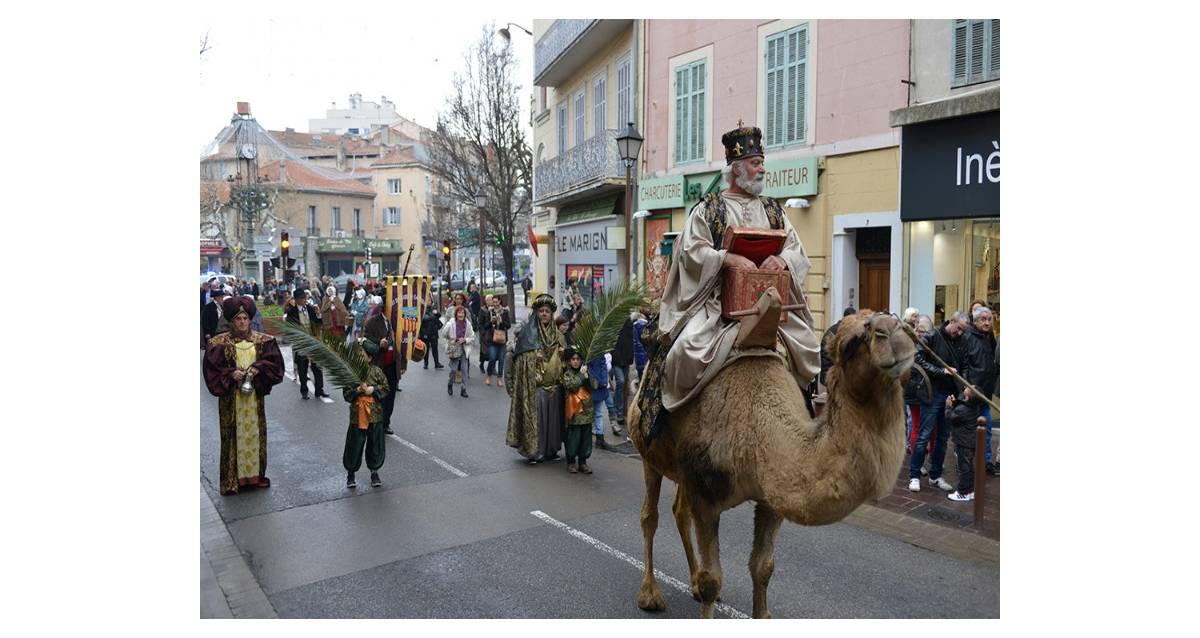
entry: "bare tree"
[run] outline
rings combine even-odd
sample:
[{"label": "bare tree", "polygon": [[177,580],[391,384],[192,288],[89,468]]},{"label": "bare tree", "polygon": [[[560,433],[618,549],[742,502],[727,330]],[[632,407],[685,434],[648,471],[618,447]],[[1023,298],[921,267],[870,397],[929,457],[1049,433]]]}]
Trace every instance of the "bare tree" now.
[{"label": "bare tree", "polygon": [[480,242],[493,242],[501,248],[507,276],[507,293],[510,306],[514,303],[512,272],[514,264],[514,239],[531,212],[532,188],[532,155],[521,120],[518,96],[522,86],[515,81],[517,65],[509,44],[497,46],[494,23],[482,27],[480,40],[464,54],[464,70],[454,75],[452,92],[429,140],[432,171],[442,179],[450,197],[460,202],[454,221],[457,227],[479,228],[481,212],[474,206],[475,194],[482,185],[488,195],[489,205],[482,213],[485,233]]},{"label": "bare tree", "polygon": [[208,44],[209,38],[209,32],[206,32],[200,41],[200,57],[203,58],[204,54],[209,51],[212,47]]},{"label": "bare tree", "polygon": [[[253,188],[261,200],[261,208],[255,216],[253,229],[248,229],[243,221],[241,212],[231,196],[222,197],[222,188],[217,182],[202,183],[200,202],[200,235],[204,238],[221,240],[223,246],[231,250],[240,245],[243,250],[252,250],[254,246],[254,233],[263,233],[268,228],[286,223],[274,214],[274,208],[279,196],[279,189],[271,185],[259,185]],[[234,274],[244,275],[244,265],[239,255],[234,261]],[[231,195],[236,191],[237,186],[229,190]]]}]

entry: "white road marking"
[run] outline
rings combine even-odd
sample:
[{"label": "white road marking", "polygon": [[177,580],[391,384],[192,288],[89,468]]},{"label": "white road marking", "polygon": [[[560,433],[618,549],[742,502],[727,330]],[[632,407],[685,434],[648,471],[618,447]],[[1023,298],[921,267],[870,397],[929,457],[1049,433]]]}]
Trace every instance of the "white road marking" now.
[{"label": "white road marking", "polygon": [[425,450],[406,440],[394,434],[388,436],[405,446],[420,454],[429,456],[431,460],[448,471],[460,478],[468,478],[468,474],[456,468],[445,461],[435,456],[430,454]]},{"label": "white road marking", "polygon": [[[541,511],[531,511],[531,515],[564,531],[601,551],[626,562],[644,573],[646,565],[641,561],[553,518]],[[653,573],[657,579],[671,586],[690,597],[691,593],[691,586],[668,575],[656,568]],[[746,614],[724,603],[716,602],[715,606],[717,610],[732,618],[745,619],[750,618]]]}]

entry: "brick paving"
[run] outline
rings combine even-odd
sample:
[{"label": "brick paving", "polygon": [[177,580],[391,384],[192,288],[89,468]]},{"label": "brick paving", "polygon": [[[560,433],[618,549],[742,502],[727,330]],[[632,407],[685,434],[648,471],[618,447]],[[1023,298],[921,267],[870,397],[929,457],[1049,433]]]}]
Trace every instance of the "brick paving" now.
[{"label": "brick paving", "polygon": [[[984,499],[984,519],[976,526],[974,519],[974,502],[953,502],[946,497],[948,493],[928,484],[927,476],[921,477],[921,491],[915,493],[908,490],[910,456],[906,454],[902,466],[891,494],[878,501],[870,502],[872,506],[924,522],[965,532],[974,535],[998,541],[1000,537],[1000,476],[976,476],[976,496]],[[953,444],[949,443],[943,470],[943,478],[956,487],[958,479]],[[997,450],[1000,434],[999,428],[993,431],[993,448]]]}]

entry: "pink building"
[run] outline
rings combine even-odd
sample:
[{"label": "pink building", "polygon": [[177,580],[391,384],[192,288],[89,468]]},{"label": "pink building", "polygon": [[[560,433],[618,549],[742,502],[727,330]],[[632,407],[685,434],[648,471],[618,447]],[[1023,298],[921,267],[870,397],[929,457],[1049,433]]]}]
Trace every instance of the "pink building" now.
[{"label": "pink building", "polygon": [[[725,165],[721,134],[743,123],[763,128],[769,175],[765,194],[798,205],[788,211],[814,265],[805,286],[820,328],[828,324],[822,318],[841,313],[826,306],[853,300],[854,305],[899,311],[902,231],[898,213],[899,135],[889,122],[889,112],[909,104],[910,20],[779,20],[645,20],[643,150],[638,209],[652,211],[647,221],[660,236],[667,224],[673,232],[681,229],[685,213],[703,193],[719,188],[719,170]],[[682,193],[682,197],[655,199],[657,193]],[[853,247],[862,244],[862,259],[858,259]]]}]

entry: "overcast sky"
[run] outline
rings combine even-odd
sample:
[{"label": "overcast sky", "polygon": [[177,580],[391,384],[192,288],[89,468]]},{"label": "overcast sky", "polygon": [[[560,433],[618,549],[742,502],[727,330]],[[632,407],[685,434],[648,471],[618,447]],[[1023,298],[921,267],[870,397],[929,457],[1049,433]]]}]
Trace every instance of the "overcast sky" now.
[{"label": "overcast sky", "polygon": [[[207,32],[210,49],[200,60],[199,119],[195,133],[195,146],[199,151],[228,123],[238,101],[248,101],[258,122],[267,129],[308,131],[308,119],[323,118],[331,103],[347,109],[349,94],[359,92],[365,101],[379,102],[383,95],[394,103],[397,113],[431,129],[450,89],[452,74],[464,68],[464,51],[478,40],[484,24],[495,21],[497,29],[510,21],[532,30],[532,17],[512,15],[494,18],[481,15],[458,18],[446,15],[436,19],[421,19],[407,13],[401,4],[392,5],[395,17],[381,17],[380,8],[368,9],[363,16],[355,16],[340,5],[331,2],[318,14],[311,5],[291,10],[248,3],[209,2],[197,7],[196,44]],[[527,129],[532,72],[533,38],[514,28],[512,45],[519,65],[518,80],[522,88],[518,99]]]}]

